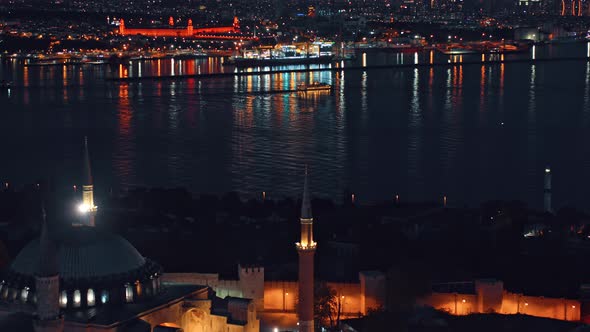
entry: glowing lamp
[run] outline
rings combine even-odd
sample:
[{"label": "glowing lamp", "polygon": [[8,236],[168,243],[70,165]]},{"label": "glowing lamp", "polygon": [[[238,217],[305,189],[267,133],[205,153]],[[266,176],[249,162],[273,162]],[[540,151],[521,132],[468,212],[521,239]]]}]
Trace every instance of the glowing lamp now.
[{"label": "glowing lamp", "polygon": [[548,168],[546,168],[545,171],[546,173],[550,173],[552,171]]},{"label": "glowing lamp", "polygon": [[85,214],[83,213],[87,213],[90,209],[89,205],[88,205],[84,203],[83,203],[78,206],[78,210],[79,212]]}]

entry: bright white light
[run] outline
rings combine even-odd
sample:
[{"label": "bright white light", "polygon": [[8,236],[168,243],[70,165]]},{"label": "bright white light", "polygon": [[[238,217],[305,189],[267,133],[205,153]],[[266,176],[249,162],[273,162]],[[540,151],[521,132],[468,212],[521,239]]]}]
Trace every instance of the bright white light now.
[{"label": "bright white light", "polygon": [[273,332],[278,332],[278,328],[276,326],[273,330]]},{"label": "bright white light", "polygon": [[545,171],[546,173],[550,173],[552,171],[548,168],[546,168]]},{"label": "bright white light", "polygon": [[73,294],[73,303],[74,307],[80,307],[81,303],[81,294],[80,290],[75,290]]},{"label": "bright white light", "polygon": [[81,214],[82,213],[87,213],[90,209],[90,208],[87,204],[83,203],[78,206],[78,209]]},{"label": "bright white light", "polygon": [[95,304],[95,294],[93,290],[94,289],[88,289],[87,294],[87,305],[90,306],[94,306]]}]

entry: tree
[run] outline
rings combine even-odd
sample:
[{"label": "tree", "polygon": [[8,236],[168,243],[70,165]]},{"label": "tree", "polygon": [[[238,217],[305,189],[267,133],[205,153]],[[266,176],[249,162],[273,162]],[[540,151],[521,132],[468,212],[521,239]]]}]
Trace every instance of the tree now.
[{"label": "tree", "polygon": [[314,319],[321,325],[328,326],[331,328],[335,327],[335,319],[338,313],[337,294],[335,290],[323,282],[317,282],[314,286]]}]

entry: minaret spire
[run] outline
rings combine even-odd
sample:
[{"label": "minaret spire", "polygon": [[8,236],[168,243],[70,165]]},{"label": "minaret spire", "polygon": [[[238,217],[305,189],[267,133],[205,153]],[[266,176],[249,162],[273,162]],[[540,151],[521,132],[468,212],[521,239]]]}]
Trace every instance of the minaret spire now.
[{"label": "minaret spire", "polygon": [[308,176],[308,168],[306,164],[305,171],[304,185],[303,194],[301,211],[301,215],[300,218],[303,219],[312,219],[312,215],[310,197],[309,191]]},{"label": "minaret spire", "polygon": [[88,144],[88,139],[86,135],[84,138],[84,185],[93,185],[93,181],[92,177],[91,166],[90,162]]},{"label": "minaret spire", "polygon": [[299,256],[299,273],[298,277],[299,287],[299,301],[297,311],[299,322],[300,332],[314,332],[314,255],[317,244],[313,238],[313,221],[309,189],[308,170],[306,165],[303,194],[300,220],[301,228],[301,237],[300,242],[295,243]]},{"label": "minaret spire", "polygon": [[95,215],[98,208],[94,205],[93,192],[93,181],[89,154],[88,141],[87,137],[85,137],[84,142],[84,174],[83,193],[82,202],[79,206],[79,210],[83,215],[81,225],[93,227],[95,226]]}]

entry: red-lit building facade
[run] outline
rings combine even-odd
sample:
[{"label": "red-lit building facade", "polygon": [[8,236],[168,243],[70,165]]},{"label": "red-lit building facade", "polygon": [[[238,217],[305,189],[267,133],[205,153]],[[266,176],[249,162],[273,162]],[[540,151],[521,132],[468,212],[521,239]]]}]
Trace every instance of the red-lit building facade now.
[{"label": "red-lit building facade", "polygon": [[134,36],[138,35],[152,37],[171,37],[194,38],[228,39],[252,39],[249,37],[240,35],[241,32],[239,19],[235,16],[234,18],[232,26],[211,27],[195,28],[194,29],[192,19],[189,19],[186,27],[175,27],[172,16],[169,20],[169,27],[163,28],[128,28],[125,24],[124,18],[119,21],[119,34],[125,36]]}]

